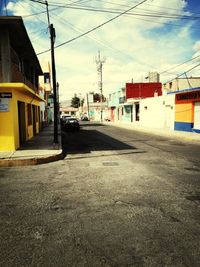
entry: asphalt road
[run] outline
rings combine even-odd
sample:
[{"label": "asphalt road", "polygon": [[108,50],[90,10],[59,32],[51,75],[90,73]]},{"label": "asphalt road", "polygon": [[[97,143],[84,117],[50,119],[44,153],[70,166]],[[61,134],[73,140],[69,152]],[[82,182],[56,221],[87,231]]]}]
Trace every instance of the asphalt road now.
[{"label": "asphalt road", "polygon": [[193,267],[200,266],[200,144],[176,139],[156,136],[108,126],[104,126],[85,122],[79,132],[73,132],[63,133],[63,146],[66,156],[64,160],[43,165],[11,168],[0,168],[0,266],[76,266],[98,267],[153,266],[180,267],[184,266]]}]

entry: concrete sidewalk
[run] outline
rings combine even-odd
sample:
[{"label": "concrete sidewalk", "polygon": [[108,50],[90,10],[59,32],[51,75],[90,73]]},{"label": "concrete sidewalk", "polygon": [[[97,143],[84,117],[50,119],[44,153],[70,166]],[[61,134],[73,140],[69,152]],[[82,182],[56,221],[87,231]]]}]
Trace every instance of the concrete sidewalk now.
[{"label": "concrete sidewalk", "polygon": [[144,127],[136,124],[131,123],[117,122],[104,122],[105,125],[107,125],[124,128],[126,129],[138,131],[161,136],[172,138],[176,138],[180,140],[181,139],[187,141],[193,141],[200,142],[200,135],[199,133],[191,132],[179,131],[167,129],[160,129]]},{"label": "concrete sidewalk", "polygon": [[22,166],[29,165],[33,165],[46,163],[58,160],[63,158],[63,153],[61,145],[61,138],[60,129],[58,132],[58,140],[59,140],[58,144],[54,144],[53,142],[54,138],[54,127],[53,123],[48,126],[47,126],[36,136],[32,139],[27,142],[16,151],[10,152],[0,152],[0,167]]}]

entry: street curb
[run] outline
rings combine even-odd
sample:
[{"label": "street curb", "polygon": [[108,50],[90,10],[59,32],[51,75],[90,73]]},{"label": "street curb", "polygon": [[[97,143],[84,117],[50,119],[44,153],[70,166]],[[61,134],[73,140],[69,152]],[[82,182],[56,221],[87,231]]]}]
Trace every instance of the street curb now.
[{"label": "street curb", "polygon": [[0,167],[10,167],[25,166],[36,165],[48,163],[60,160],[64,158],[64,156],[63,152],[60,153],[55,155],[51,155],[46,157],[37,157],[26,159],[0,159]]},{"label": "street curb", "polygon": [[103,125],[109,125],[111,126],[125,129],[130,130],[146,133],[159,136],[168,137],[178,139],[180,140],[181,139],[185,140],[189,142],[200,142],[200,133],[198,137],[194,136],[185,136],[177,131],[177,133],[175,130],[171,132],[166,133],[161,131],[154,130],[154,131],[147,128],[134,127],[134,126],[126,124],[117,124],[113,123],[111,124],[103,122]]}]

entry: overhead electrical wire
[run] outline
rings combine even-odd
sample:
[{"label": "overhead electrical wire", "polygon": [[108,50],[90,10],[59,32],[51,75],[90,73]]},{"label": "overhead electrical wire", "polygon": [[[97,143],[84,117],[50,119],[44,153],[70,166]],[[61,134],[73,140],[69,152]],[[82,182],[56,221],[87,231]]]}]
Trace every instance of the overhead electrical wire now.
[{"label": "overhead electrical wire", "polygon": [[[105,44],[106,43],[99,40],[96,38],[88,36],[86,36],[86,37],[91,39],[110,49],[115,51],[116,52],[123,54],[127,57],[130,57],[130,55],[128,55],[122,51],[118,49],[112,47],[109,43]],[[182,65],[184,65],[184,64],[194,60],[195,59],[199,57],[200,57],[200,55],[198,56],[197,56],[184,62],[185,63],[182,63],[174,67],[164,71],[159,74],[168,73],[176,76],[178,74],[169,73],[169,71],[175,68],[177,68]],[[65,23],[66,23],[75,31],[79,33],[81,33],[81,30],[80,29],[76,29],[74,25],[68,22],[63,18],[62,18],[62,22],[65,21]],[[153,67],[153,66],[137,60],[138,63],[141,63],[151,67]],[[54,14],[54,16],[56,16],[59,20],[59,18],[61,19],[57,14]],[[174,25],[177,26],[182,26],[180,25]],[[150,21],[149,19],[148,21]]]},{"label": "overhead electrical wire", "polygon": [[[166,73],[171,70],[177,68],[182,65],[184,65],[184,64],[189,62],[199,57],[200,57],[200,56],[197,56],[192,59],[185,61],[185,62],[178,65],[174,67],[167,70],[161,72],[160,74]],[[122,53],[123,52],[117,49],[114,49],[117,51]],[[62,45],[62,44],[59,45],[55,47],[56,48]],[[81,33],[81,36],[84,34],[86,33]],[[48,51],[45,51],[41,53],[47,52]],[[94,40],[97,41],[99,42],[99,40]],[[71,26],[73,27],[72,23]],[[39,55],[42,53],[37,54]],[[111,48],[108,46],[107,46],[107,47]],[[77,2],[79,2],[78,0]],[[67,42],[69,42],[68,40]],[[105,45],[104,43],[103,45]],[[112,47],[111,49],[113,49]]]},{"label": "overhead electrical wire", "polygon": [[[169,22],[154,21],[140,18],[133,18],[136,19],[141,20],[154,23],[155,24],[167,25],[172,26],[181,27],[184,26],[180,24],[176,24]],[[78,5],[76,4],[80,3],[80,1],[75,1],[73,2],[69,4],[70,3],[54,8],[55,9],[50,9],[50,11],[53,11],[57,9],[58,8],[65,7],[69,7],[71,5],[75,5],[73,4]],[[25,16],[28,17],[34,15],[39,15],[37,14],[45,13],[45,10],[44,12],[32,14],[32,15],[29,15]],[[132,14],[133,17],[134,13],[129,13],[127,12],[128,13],[124,15],[130,15]],[[193,24],[193,28],[196,28],[198,27],[195,27]],[[30,0],[28,1],[32,1],[34,0]]]},{"label": "overhead electrical wire", "polygon": [[[113,47],[112,47],[110,43],[104,41],[103,43],[102,40],[100,40],[94,37],[91,37],[89,34],[85,36],[85,37],[90,39],[98,43],[99,43],[105,47],[107,47],[107,48],[112,50],[119,54],[119,53],[124,55],[128,58],[130,59],[131,56],[127,54],[120,50]],[[72,24],[68,22],[63,18],[61,18],[56,14],[55,13],[53,17],[52,17],[52,13],[50,16],[51,17],[55,19],[55,15],[57,17],[56,19],[60,21],[61,19],[63,23],[63,21],[75,31],[79,33],[82,33],[82,30],[78,29]],[[148,66],[152,68],[153,67],[154,69],[154,66],[151,65],[146,63],[147,62],[144,62],[140,60],[138,60],[133,57],[132,57],[134,60],[140,64]]]},{"label": "overhead electrical wire", "polygon": [[[111,1],[113,2],[102,0],[100,1],[102,2],[107,3],[113,5],[123,6],[127,8],[127,4],[125,5],[126,4],[121,4]],[[153,5],[146,3],[143,5],[146,6],[146,5],[149,6],[156,8],[164,8],[166,11],[166,7],[155,5]],[[172,7],[167,7],[167,9],[172,10],[179,10],[181,9],[170,8]],[[98,2],[99,2],[99,0],[92,0]],[[138,9],[140,9],[139,7]]]},{"label": "overhead electrical wire", "polygon": [[[59,9],[72,4],[76,4],[76,3],[80,2],[80,0],[76,0],[78,1],[75,1],[69,4],[67,4],[57,7],[50,9],[49,8],[49,12],[52,11]],[[46,13],[46,9],[45,11],[36,12],[36,13],[28,15],[23,16],[23,18],[27,18],[32,16],[36,16],[41,14]],[[27,1],[37,2],[45,4],[45,0],[44,2],[39,1],[41,2],[33,0],[29,0]]]},{"label": "overhead electrical wire", "polygon": [[[18,4],[26,10],[26,8],[24,6],[21,2],[20,0],[18,3]],[[39,18],[37,18],[39,21],[46,25],[46,23],[44,21]],[[31,2],[30,4],[32,6],[33,6]],[[46,11],[45,10],[45,12],[46,12]],[[23,17],[24,17],[24,16],[23,15]]]},{"label": "overhead electrical wire", "polygon": [[[188,15],[176,14],[170,14],[165,12],[163,13],[157,11],[153,11],[144,9],[141,9],[146,11],[150,12],[145,14],[137,13],[133,13],[125,12],[129,15],[140,16],[160,17],[169,18],[180,19],[199,20],[200,18],[200,17]],[[53,4],[49,4],[49,6],[53,6],[61,8],[66,8],[82,10],[97,12],[110,13],[120,13],[124,11],[122,10],[117,9],[113,9],[105,8],[107,9],[101,8],[96,8],[89,6],[71,5],[63,5]]]},{"label": "overhead electrical wire", "polygon": [[165,81],[165,84],[170,82],[178,78],[183,75],[184,75],[194,69],[198,67],[199,65],[200,67],[200,63],[198,63],[198,64],[194,66],[186,71],[185,71],[182,73],[178,75],[174,78],[170,80],[169,79],[166,83]]},{"label": "overhead electrical wire", "polygon": [[[158,18],[176,19],[191,20],[200,20],[200,17],[194,16],[182,15],[174,14],[160,13],[162,14],[150,13],[139,13],[133,12],[135,13],[126,12],[126,15],[131,16],[151,17]],[[106,13],[115,14],[119,14],[123,13],[122,11],[114,10],[102,9],[94,8],[76,7],[74,6],[66,7],[61,6],[60,7],[70,9],[81,10],[95,12]],[[53,5],[54,6],[59,7],[59,6]]]},{"label": "overhead electrical wire", "polygon": [[[103,26],[113,20],[119,17],[119,16],[126,15],[134,14],[135,16],[135,13],[127,13],[130,11],[140,5],[146,2],[148,0],[145,0],[130,8],[128,10],[124,11],[113,18],[95,27],[84,33],[80,34],[80,35],[69,40],[54,47],[57,48],[61,46],[88,34],[89,33]],[[200,55],[199,55],[176,66],[168,69],[159,73],[161,74],[165,73],[169,71],[187,63],[199,57],[200,57]],[[172,81],[177,78],[196,68],[200,65],[200,63],[185,71],[169,81],[168,82]],[[200,19],[200,17],[197,17],[185,16],[185,18],[196,19]],[[50,49],[47,50],[39,53],[37,54],[40,55],[46,52],[50,51]],[[55,7],[57,8],[51,9],[51,11],[64,6]],[[175,15],[173,16],[178,16],[181,18],[183,18],[183,16],[179,15]],[[76,1],[76,3],[80,3],[80,1]],[[65,6],[69,5],[71,4],[67,4]],[[110,12],[113,13],[114,13],[114,11]],[[97,11],[96,9],[93,11]],[[109,12],[110,14],[109,10],[107,13]],[[174,18],[176,17],[171,17]],[[71,6],[70,8],[72,8]],[[150,16],[149,14],[148,16]],[[157,14],[156,16],[158,16]],[[167,18],[169,18],[168,16]],[[177,26],[179,26],[178,24]],[[101,11],[102,13],[102,10]],[[160,18],[160,15],[159,16]]]},{"label": "overhead electrical wire", "polygon": [[[193,20],[200,20],[200,17],[198,16],[187,15],[177,14],[166,13],[155,11],[148,10],[144,9],[140,9],[148,12],[144,13],[139,13],[133,12],[135,13],[126,12],[126,15],[131,16],[151,17],[156,18],[163,18],[174,19]],[[54,9],[50,9],[50,11],[60,8],[74,9],[93,12],[99,12],[104,13],[119,14],[124,12],[123,10],[115,9],[111,9],[105,8],[107,9],[101,8],[95,8],[90,6],[86,6],[78,5],[77,4],[79,1],[68,4],[62,5],[50,4],[48,5],[50,6],[55,6],[55,8]],[[37,12],[37,13],[25,16],[23,17],[27,17],[37,15],[42,13],[44,12]],[[28,0],[31,1],[35,1],[33,0]]]},{"label": "overhead electrical wire", "polygon": [[[66,44],[76,40],[89,33],[100,28],[114,20],[125,14],[131,10],[144,3],[149,0],[144,0],[140,2],[132,7],[112,18],[104,22],[81,34],[80,35],[73,38],[54,47],[56,48],[60,47]],[[40,55],[46,52],[47,52],[51,51],[49,50],[50,49],[46,50],[37,54],[38,55]]]},{"label": "overhead electrical wire", "polygon": [[177,65],[166,70],[161,72],[160,75],[167,72],[177,68],[185,64],[186,63],[190,62],[194,60],[195,60],[195,59],[200,57],[200,55],[198,55],[194,57],[193,58],[186,61]]}]

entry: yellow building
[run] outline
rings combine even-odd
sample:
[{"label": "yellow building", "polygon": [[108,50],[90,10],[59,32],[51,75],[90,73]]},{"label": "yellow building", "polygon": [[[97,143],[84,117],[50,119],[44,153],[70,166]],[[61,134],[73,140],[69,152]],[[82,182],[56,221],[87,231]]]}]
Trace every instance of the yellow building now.
[{"label": "yellow building", "polygon": [[25,28],[21,17],[7,17],[0,17],[0,151],[14,151],[20,147],[25,142],[30,139],[39,132],[40,126],[40,102],[44,100],[39,96],[38,85],[38,76],[42,74],[42,70]]}]

